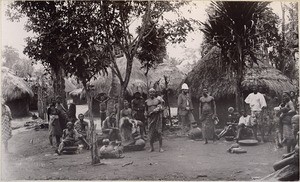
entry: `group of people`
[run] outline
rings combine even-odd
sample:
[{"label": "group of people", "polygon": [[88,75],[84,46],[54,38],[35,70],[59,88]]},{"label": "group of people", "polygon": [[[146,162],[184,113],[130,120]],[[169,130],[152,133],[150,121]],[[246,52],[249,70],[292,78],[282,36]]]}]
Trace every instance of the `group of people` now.
[{"label": "group of people", "polygon": [[116,108],[113,113],[112,111],[109,115],[103,122],[102,128],[102,132],[106,135],[109,140],[116,140],[121,139],[122,142],[127,143],[135,140],[140,139],[146,140],[148,138],[150,142],[150,152],[154,151],[154,142],[159,140],[159,152],[163,152],[162,145],[163,114],[164,106],[164,101],[162,97],[158,95],[155,89],[151,88],[149,91],[149,98],[146,100],[143,99],[141,93],[137,92],[134,94],[134,98],[131,102],[131,109],[129,103],[126,99],[123,103],[124,107],[120,112],[120,121],[118,125],[116,118]]},{"label": "group of people", "polygon": [[[216,106],[214,97],[210,96],[207,89],[205,89],[207,88],[203,89],[203,95],[199,100],[199,121],[198,125],[202,124],[202,135],[205,143],[206,145],[211,138],[213,141],[216,139],[215,130],[215,124],[218,120],[216,112]],[[197,123],[193,115],[193,109],[194,111],[191,95],[190,97],[188,85],[185,83],[181,86],[182,92],[178,97],[178,112],[179,120],[182,126],[182,130],[185,131],[189,131],[192,127],[193,124]]]},{"label": "group of people", "polygon": [[65,147],[70,146],[75,146],[76,142],[80,143],[80,142],[84,145],[87,150],[91,147],[87,141],[88,133],[88,123],[84,119],[84,114],[79,114],[77,119],[75,115],[76,113],[76,105],[70,104],[68,111],[63,105],[61,101],[61,97],[57,97],[55,100],[53,99],[47,111],[47,117],[49,125],[49,138],[50,144],[53,148],[53,136],[56,140],[56,147],[59,148],[55,151],[59,154],[61,154]]},{"label": "group of people", "polygon": [[275,92],[273,91],[268,95],[264,94],[261,87],[253,86],[252,91],[245,99],[245,103],[249,105],[250,111],[250,115],[248,114],[246,109],[242,109],[239,114],[233,107],[228,107],[228,116],[225,128],[217,135],[215,131],[215,125],[219,122],[216,112],[216,106],[214,97],[210,96],[207,89],[203,89],[203,94],[199,101],[199,119],[197,123],[193,115],[193,105],[191,95],[190,96],[188,85],[184,83],[182,86],[182,91],[178,97],[178,112],[179,120],[182,126],[182,131],[188,131],[194,126],[202,126],[202,136],[206,145],[209,140],[219,139],[225,136],[233,136],[237,142],[244,137],[248,137],[252,134],[255,139],[259,141],[257,134],[259,130],[261,137],[261,142],[266,142],[265,136],[267,132],[269,136],[274,128],[276,131],[276,142],[278,146],[285,145],[287,146],[287,152],[290,152],[295,143],[296,134],[298,131],[296,127],[292,125],[299,125],[299,115],[297,115],[298,104],[298,100],[295,92],[284,92],[281,101],[276,96]]}]

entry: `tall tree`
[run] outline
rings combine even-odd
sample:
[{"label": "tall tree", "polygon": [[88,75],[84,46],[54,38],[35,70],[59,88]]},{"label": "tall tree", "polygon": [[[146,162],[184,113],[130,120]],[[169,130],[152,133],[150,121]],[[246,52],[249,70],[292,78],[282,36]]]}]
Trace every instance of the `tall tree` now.
[{"label": "tall tree", "polygon": [[[241,105],[241,92],[242,94],[241,84],[247,60],[251,62],[257,62],[257,59],[255,55],[255,51],[257,48],[257,22],[259,18],[266,9],[269,2],[212,2],[211,6],[216,11],[209,16],[209,20],[205,23],[203,23],[204,26],[202,30],[205,35],[206,41],[211,43],[211,44],[219,46],[221,49],[225,67],[228,67],[233,70],[236,81],[236,106],[240,111]],[[252,59],[245,60],[246,56],[248,56]]]},{"label": "tall tree", "polygon": [[[164,12],[176,11],[174,10],[184,3],[154,2],[149,1],[145,2],[129,1],[122,2],[110,1],[89,2],[75,1],[16,1],[11,5],[11,9],[8,13],[13,20],[24,15],[29,19],[25,29],[37,33],[35,37],[27,39],[27,45],[24,52],[33,59],[42,61],[44,65],[49,66],[54,73],[58,76],[64,72],[68,74],[74,75],[80,80],[87,91],[87,95],[93,95],[92,89],[89,85],[90,79],[101,72],[105,74],[108,66],[110,67],[119,79],[121,84],[120,99],[122,100],[131,75],[133,60],[144,40],[154,27],[148,28],[150,20],[157,22],[160,20]],[[162,25],[168,26],[169,33],[167,37],[172,41],[183,41],[187,32],[192,29],[188,21],[177,20],[176,23],[168,22]],[[116,62],[115,49],[117,47],[123,51],[127,60],[125,76],[121,74]],[[100,162],[97,156],[97,148],[93,144],[92,154],[92,163]],[[130,30],[131,25],[135,19],[139,23],[136,34]],[[91,107],[90,109],[91,131],[94,132],[94,126]],[[93,134],[92,143],[97,143]],[[187,26],[176,26],[183,24]],[[92,101],[88,100],[89,104]]]}]

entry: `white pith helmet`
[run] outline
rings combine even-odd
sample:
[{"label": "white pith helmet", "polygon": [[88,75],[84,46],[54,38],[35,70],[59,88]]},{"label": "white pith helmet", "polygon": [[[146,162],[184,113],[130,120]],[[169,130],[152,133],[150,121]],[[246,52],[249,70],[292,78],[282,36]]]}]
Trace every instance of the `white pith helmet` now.
[{"label": "white pith helmet", "polygon": [[189,89],[187,84],[185,83],[183,83],[181,89],[184,90],[188,90]]}]

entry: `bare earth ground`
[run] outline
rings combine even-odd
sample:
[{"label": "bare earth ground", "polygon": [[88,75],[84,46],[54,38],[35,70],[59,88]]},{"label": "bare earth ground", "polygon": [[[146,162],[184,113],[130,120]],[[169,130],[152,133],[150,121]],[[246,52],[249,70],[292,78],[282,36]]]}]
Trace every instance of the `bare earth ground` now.
[{"label": "bare earth ground", "polygon": [[[2,154],[1,161],[1,173],[2,180],[28,180],[37,179],[41,180],[52,179],[59,180],[63,179],[76,180],[249,180],[258,179],[267,175],[273,172],[273,164],[280,159],[285,150],[275,150],[273,143],[260,144],[256,146],[241,146],[248,152],[245,154],[231,154],[225,151],[234,143],[222,140],[204,145],[202,141],[193,141],[184,137],[164,136],[164,153],[160,153],[156,151],[148,154],[149,144],[147,143],[145,151],[124,153],[125,157],[121,159],[111,159],[101,160],[105,165],[93,166],[91,164],[90,151],[84,150],[81,154],[56,156],[54,149],[50,148],[48,140],[48,131],[44,130],[37,131],[33,130],[25,130],[21,128],[14,132],[14,136],[10,141],[10,154]],[[132,163],[123,167],[123,164]],[[158,147],[156,143],[155,147]]]}]

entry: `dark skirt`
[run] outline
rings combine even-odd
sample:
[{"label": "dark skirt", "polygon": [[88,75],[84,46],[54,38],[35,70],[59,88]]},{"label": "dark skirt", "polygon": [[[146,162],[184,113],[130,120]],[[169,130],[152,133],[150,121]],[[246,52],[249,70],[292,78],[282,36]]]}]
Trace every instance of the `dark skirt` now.
[{"label": "dark skirt", "polygon": [[213,139],[215,134],[215,129],[214,120],[212,118],[213,114],[211,113],[206,113],[208,114],[203,114],[202,117],[202,134],[204,139]]},{"label": "dark skirt", "polygon": [[149,118],[149,137],[150,141],[153,141],[154,142],[161,138],[162,130],[162,118],[160,113],[159,112],[157,113],[153,113]]}]

